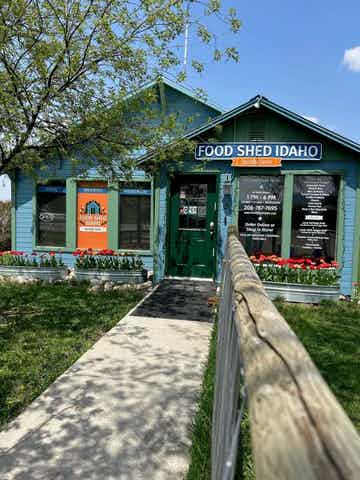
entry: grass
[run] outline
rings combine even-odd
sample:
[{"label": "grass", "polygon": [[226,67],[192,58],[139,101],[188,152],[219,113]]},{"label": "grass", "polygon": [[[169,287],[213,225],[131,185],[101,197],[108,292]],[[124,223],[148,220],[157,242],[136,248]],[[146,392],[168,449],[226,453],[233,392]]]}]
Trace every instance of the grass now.
[{"label": "grass", "polygon": [[102,292],[97,294],[88,292],[86,284],[78,285],[61,284],[53,285],[19,285],[6,283],[0,285],[0,429],[16,416],[97,341],[101,336],[118,322],[141,298],[143,294],[138,291]]},{"label": "grass", "polygon": [[345,302],[324,302],[317,306],[305,306],[276,302],[277,307],[302,342],[323,376],[359,432],[360,432],[360,307],[356,304]]},{"label": "grass", "polygon": [[216,367],[216,345],[217,329],[215,324],[212,333],[208,357],[204,373],[202,385],[197,414],[193,425],[192,444],[190,454],[191,460],[187,477],[187,480],[201,480],[210,479],[211,469],[211,427],[213,402],[214,382]]},{"label": "grass", "polygon": [[[293,330],[297,334],[330,387],[356,427],[360,432],[360,307],[356,304],[344,302],[324,302],[317,306],[299,305],[276,301],[276,305]],[[216,356],[216,328],[212,335],[208,360],[205,370],[201,395],[193,428],[190,464],[186,480],[210,480],[211,428],[211,424]],[[238,456],[239,463],[243,462],[243,474],[239,467],[236,476],[237,480],[244,479],[249,480],[255,478],[254,469],[251,458],[249,422],[246,414],[241,428],[242,436]]]}]

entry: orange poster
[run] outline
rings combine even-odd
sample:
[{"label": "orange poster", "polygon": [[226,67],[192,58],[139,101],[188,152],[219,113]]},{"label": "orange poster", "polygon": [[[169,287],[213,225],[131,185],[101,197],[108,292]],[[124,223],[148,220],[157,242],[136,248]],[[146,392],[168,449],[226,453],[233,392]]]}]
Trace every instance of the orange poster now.
[{"label": "orange poster", "polygon": [[107,184],[100,182],[81,182],[78,184],[77,199],[77,244],[78,248],[83,248],[104,249],[108,247],[108,195]]},{"label": "orange poster", "polygon": [[232,166],[235,167],[281,167],[281,158],[267,157],[237,157],[232,159]]}]

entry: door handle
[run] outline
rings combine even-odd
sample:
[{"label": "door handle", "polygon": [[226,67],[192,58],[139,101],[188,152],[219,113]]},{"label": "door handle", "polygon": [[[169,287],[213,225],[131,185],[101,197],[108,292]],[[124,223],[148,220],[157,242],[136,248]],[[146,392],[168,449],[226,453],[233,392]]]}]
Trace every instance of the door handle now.
[{"label": "door handle", "polygon": [[214,235],[215,231],[215,224],[212,220],[209,225],[210,234],[210,238],[212,239]]}]

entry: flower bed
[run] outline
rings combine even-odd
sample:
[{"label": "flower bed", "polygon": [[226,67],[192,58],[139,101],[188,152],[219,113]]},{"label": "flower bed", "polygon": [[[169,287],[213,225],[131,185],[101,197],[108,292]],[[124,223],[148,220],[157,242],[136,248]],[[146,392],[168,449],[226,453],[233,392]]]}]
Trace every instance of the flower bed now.
[{"label": "flower bed", "polygon": [[330,262],[326,262],[323,258],[316,259],[304,258],[293,258],[285,259],[273,255],[269,256],[261,255],[259,256],[251,256],[250,258],[260,279],[263,281],[282,283],[292,283],[308,285],[316,285],[333,286],[338,284],[339,276],[338,264],[334,261]]},{"label": "flower bed", "polygon": [[112,250],[106,249],[98,251],[94,251],[91,249],[82,250],[78,249],[72,253],[76,257],[75,264],[76,277],[81,280],[86,280],[97,279],[103,281],[110,281],[122,283],[142,283],[146,278],[146,272],[142,260],[138,257],[131,256],[125,253],[119,254]]},{"label": "flower bed", "polygon": [[43,280],[49,282],[64,279],[66,275],[66,269],[60,254],[57,255],[55,252],[44,253],[39,255],[35,252],[29,255],[21,251],[7,251],[3,252],[0,252],[0,276],[9,277],[16,279],[20,277],[31,279]]},{"label": "flower bed", "polygon": [[324,259],[296,258],[285,259],[272,255],[270,256],[260,255],[250,257],[251,260],[260,279],[263,281],[265,289],[271,298],[281,297],[290,302],[313,303],[317,303],[324,299],[335,300],[339,298],[340,292],[338,283],[339,279],[339,272],[338,265],[335,261],[328,262]]}]

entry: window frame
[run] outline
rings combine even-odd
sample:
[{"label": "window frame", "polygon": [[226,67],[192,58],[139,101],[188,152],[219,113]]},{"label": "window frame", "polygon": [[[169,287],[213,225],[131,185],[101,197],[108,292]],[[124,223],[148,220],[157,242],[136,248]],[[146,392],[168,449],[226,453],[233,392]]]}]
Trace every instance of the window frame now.
[{"label": "window frame", "polygon": [[154,222],[153,224],[154,216],[154,198],[153,179],[139,178],[134,177],[130,180],[137,183],[146,183],[149,185],[150,195],[147,194],[143,196],[150,196],[150,236],[149,249],[128,249],[120,248],[120,234],[119,229],[120,213],[121,191],[121,185],[129,182],[125,180],[120,180],[118,183],[118,189],[117,193],[118,203],[117,213],[116,232],[116,246],[115,250],[119,253],[128,253],[134,255],[153,255],[153,234]]},{"label": "window frame", "polygon": [[[68,245],[68,213],[69,208],[68,199],[68,186],[67,179],[62,177],[51,177],[43,179],[39,179],[33,182],[33,191],[32,214],[33,218],[32,225],[32,247],[33,251],[41,251],[48,252],[50,251],[67,253],[66,252],[70,251]],[[46,183],[50,183],[52,182],[61,182],[65,184],[65,200],[66,204],[65,215],[65,244],[62,246],[39,245],[38,240],[38,199],[37,194],[39,185],[46,185]]]},{"label": "window frame", "polygon": [[247,169],[237,168],[233,168],[233,176],[235,183],[235,190],[233,220],[234,224],[238,226],[240,200],[239,189],[239,177],[250,175],[272,175],[276,176],[285,175],[284,182],[283,207],[282,218],[281,241],[281,256],[284,258],[290,258],[292,220],[293,198],[294,176],[301,175],[326,175],[339,177],[339,187],[337,205],[336,240],[335,247],[335,259],[341,267],[343,262],[344,212],[344,182],[346,172],[344,170],[318,169],[308,170],[310,169],[285,169],[283,168],[272,171],[262,168],[251,168]]},{"label": "window frame", "polygon": [[[65,177],[67,178],[55,176],[43,179],[33,180],[32,214],[33,218],[32,225],[32,245],[33,251],[72,253],[77,247],[77,194],[78,182],[84,181],[89,182],[103,181],[108,183],[108,207],[109,211],[108,222],[109,227],[108,238],[108,248],[113,250],[118,253],[128,253],[132,255],[151,256],[154,250],[154,203],[155,199],[154,190],[154,178],[143,178],[134,177],[130,181],[145,183],[149,184],[151,192],[150,197],[150,248],[147,250],[139,250],[119,249],[119,234],[120,187],[122,183],[127,183],[126,179],[112,182],[100,177],[81,176]],[[46,246],[38,245],[37,238],[37,230],[38,226],[37,221],[37,186],[46,182],[53,182],[51,181],[65,182],[66,188],[66,246],[62,247],[54,246]]]}]

